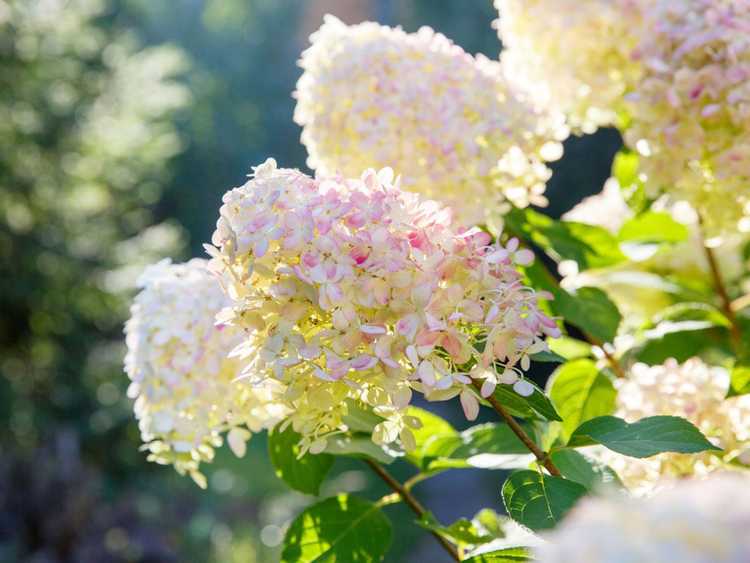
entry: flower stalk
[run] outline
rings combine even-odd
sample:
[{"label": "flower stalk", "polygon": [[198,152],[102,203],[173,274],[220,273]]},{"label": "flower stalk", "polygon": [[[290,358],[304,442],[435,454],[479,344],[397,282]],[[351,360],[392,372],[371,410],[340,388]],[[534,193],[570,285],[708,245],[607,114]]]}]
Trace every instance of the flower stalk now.
[{"label": "flower stalk", "polygon": [[[497,413],[501,416],[515,434],[536,458],[539,464],[543,466],[552,476],[560,477],[561,474],[559,470],[551,460],[546,452],[542,451],[534,442],[520,425],[500,403],[494,396],[490,395],[486,399]],[[481,390],[481,384],[473,380],[474,387],[479,391]]]},{"label": "flower stalk", "polygon": [[[407,489],[397,480],[383,467],[375,461],[365,458],[365,462],[379,478],[387,484],[394,492],[398,494],[407,506],[420,518],[426,515],[428,511],[426,509],[411,492]],[[436,532],[432,531],[430,532],[450,556],[455,561],[460,561],[461,558],[455,546]]]}]

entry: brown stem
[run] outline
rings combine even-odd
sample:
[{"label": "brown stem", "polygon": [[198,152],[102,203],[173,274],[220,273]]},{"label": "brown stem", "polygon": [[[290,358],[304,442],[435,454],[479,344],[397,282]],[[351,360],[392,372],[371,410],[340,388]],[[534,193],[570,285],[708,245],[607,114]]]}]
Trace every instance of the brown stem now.
[{"label": "brown stem", "polygon": [[[398,481],[392,476],[379,464],[369,459],[365,459],[365,461],[370,467],[392,490],[398,494],[409,508],[421,519],[427,512],[424,506]],[[430,532],[455,561],[460,561],[461,559],[455,546],[448,541],[436,532],[432,531]]]},{"label": "brown stem", "polygon": [[610,366],[616,377],[621,378],[625,378],[626,374],[622,367],[612,353],[607,350],[604,343],[603,343],[594,337],[582,331],[584,336],[589,343],[596,346],[601,349]]},{"label": "brown stem", "polygon": [[[705,239],[701,234],[702,244],[712,277],[714,288],[720,298],[723,312],[730,323],[730,333],[733,346],[736,354],[740,355],[742,347],[742,339],[741,334],[735,313],[722,276],[713,250],[705,243]],[[699,224],[702,228],[703,222],[702,217],[699,216]]]},{"label": "brown stem", "polygon": [[[494,409],[504,420],[521,441],[534,455],[540,464],[544,466],[551,475],[560,477],[561,473],[551,460],[548,455],[537,446],[520,425],[505,409],[493,395],[489,395],[486,399]],[[477,390],[481,391],[481,384],[475,380],[471,382]]]},{"label": "brown stem", "polygon": [[736,299],[731,302],[731,308],[734,313],[743,309],[750,306],[750,292]]}]

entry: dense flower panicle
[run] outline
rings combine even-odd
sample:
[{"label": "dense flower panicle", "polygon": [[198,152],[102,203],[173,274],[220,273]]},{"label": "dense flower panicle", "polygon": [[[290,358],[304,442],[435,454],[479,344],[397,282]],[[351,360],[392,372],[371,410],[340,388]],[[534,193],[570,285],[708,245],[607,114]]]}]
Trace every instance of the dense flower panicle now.
[{"label": "dense flower panicle", "polygon": [[588,497],[582,500],[554,531],[545,535],[548,541],[535,548],[536,558],[543,563],[659,563],[673,561],[683,563],[746,563],[750,559],[750,480],[745,475],[735,474],[716,474],[708,479],[693,479],[678,482],[673,489],[665,490],[649,499],[633,499],[622,495],[605,497]]},{"label": "dense flower panicle", "polygon": [[526,91],[536,103],[552,111],[565,113],[573,130],[591,133],[599,127],[614,124],[628,88],[639,77],[640,67],[631,55],[638,39],[631,31],[638,24],[640,12],[636,0],[494,0],[500,18],[495,22],[503,48],[501,55],[503,70],[509,80]]},{"label": "dense flower panicle", "polygon": [[661,365],[651,366],[635,364],[626,380],[618,380],[617,415],[631,423],[647,416],[664,415],[678,416],[689,420],[717,445],[722,448],[723,453],[688,454],[666,453],[643,459],[626,457],[607,450],[600,452],[602,459],[616,471],[625,485],[636,494],[647,494],[668,484],[671,480],[691,475],[703,476],[715,470],[731,468],[728,462],[750,463],[750,396],[746,395],[725,399],[729,388],[729,374],[724,368],[707,366],[699,358],[693,358],[681,365],[672,359]]},{"label": "dense flower panicle", "polygon": [[648,185],[655,189],[664,189],[677,200],[685,199],[702,213],[707,231],[714,236],[736,230],[738,223],[743,230],[750,231],[750,2],[746,0],[660,0],[646,4],[642,37],[636,53],[643,66],[644,76],[627,100],[633,124],[625,133],[626,141],[642,154],[642,169],[648,177]]},{"label": "dense flower panicle", "polygon": [[[518,393],[527,394],[534,390],[518,375],[529,363],[529,354],[546,348],[541,334],[560,334],[556,325],[537,308],[537,295],[524,286],[515,264],[529,264],[534,255],[513,240],[505,247],[490,244],[490,236],[478,229],[456,230],[445,207],[398,189],[390,169],[366,171],[359,180],[334,177],[311,178],[296,170],[278,169],[273,159],[258,167],[248,183],[227,193],[209,251],[214,257],[211,265],[230,281],[227,290],[234,303],[220,318],[247,331],[248,335],[232,355],[242,360],[246,377],[257,379],[276,378],[287,386],[285,397],[291,409],[291,424],[303,437],[302,448],[321,451],[326,435],[342,428],[350,399],[373,407],[386,420],[375,429],[374,440],[383,444],[400,438],[407,448],[414,441],[407,425],[414,422],[403,415],[415,389],[429,400],[443,400],[459,395],[468,418],[475,418],[479,404],[469,388],[472,376],[484,380],[483,394],[490,394],[498,382],[514,383]],[[484,342],[483,352],[478,352],[471,341]]]},{"label": "dense flower panicle", "polygon": [[426,27],[413,34],[370,22],[349,26],[329,15],[322,26],[312,37],[312,45],[303,54],[300,63],[305,72],[297,83],[295,121],[304,127],[302,140],[309,152],[309,165],[319,172],[355,177],[368,168],[393,167],[403,178],[403,187],[451,205],[461,223],[470,226],[496,220],[509,201],[518,206],[547,205],[543,193],[551,173],[544,163],[562,155],[561,141],[568,133],[562,118],[541,112],[521,100],[502,76],[499,64],[480,55],[472,57],[444,36]]},{"label": "dense flower panicle", "polygon": [[184,264],[171,264],[166,260],[147,268],[139,280],[142,290],[135,299],[126,328],[127,354],[125,360],[125,369],[132,382],[127,394],[136,401],[134,408],[145,447],[149,452],[149,460],[164,464],[172,463],[180,473],[189,473],[199,485],[205,486],[205,479],[198,469],[200,462],[213,460],[214,448],[222,445],[222,433],[228,432],[227,441],[236,455],[243,456],[250,433],[271,427],[285,414],[284,407],[273,401],[281,386],[272,381],[256,386],[234,381],[239,372],[238,360],[226,358],[228,354],[243,338],[238,328],[215,324],[215,316],[228,302],[215,275],[209,271],[205,260],[194,259]]}]

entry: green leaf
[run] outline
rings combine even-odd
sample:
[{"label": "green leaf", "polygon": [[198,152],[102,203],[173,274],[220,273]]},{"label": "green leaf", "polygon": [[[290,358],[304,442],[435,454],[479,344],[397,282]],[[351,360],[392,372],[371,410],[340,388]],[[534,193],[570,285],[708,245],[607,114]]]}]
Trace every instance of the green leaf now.
[{"label": "green leaf", "polygon": [[275,429],[269,433],[268,444],[270,460],[275,469],[276,475],[293,489],[308,494],[315,495],[319,494],[319,488],[334,462],[334,457],[328,454],[307,454],[298,459],[300,450],[299,443],[301,437],[289,426],[282,433]]},{"label": "green leaf", "polygon": [[660,323],[654,327],[646,330],[637,337],[634,346],[625,353],[624,357],[625,361],[638,361],[651,365],[660,364],[671,357],[682,363],[692,357],[713,352],[727,355],[731,354],[731,347],[728,336],[729,332],[725,328],[717,326],[712,320],[690,320],[676,321],[667,320]]},{"label": "green leaf", "polygon": [[476,555],[464,560],[464,563],[523,563],[535,561],[526,547],[511,547]]},{"label": "green leaf", "polygon": [[[451,454],[455,457],[467,458],[481,454],[526,454],[528,450],[512,430],[506,424],[498,423],[486,423],[473,426],[461,433],[461,445]],[[531,433],[532,428],[522,425],[527,432]]]},{"label": "green leaf", "polygon": [[596,490],[605,486],[611,486],[622,487],[621,482],[614,470],[602,463],[586,456],[577,451],[568,449],[555,451],[551,455],[552,461],[564,477],[582,485],[589,490]]},{"label": "green leaf", "polygon": [[391,454],[398,453],[391,450],[386,451],[383,447],[374,443],[370,434],[358,433],[349,433],[331,436],[327,440],[327,445],[323,453],[334,455],[373,459],[382,463],[389,464],[393,462],[397,456]]},{"label": "green leaf", "polygon": [[587,491],[584,486],[576,482],[562,478],[544,475],[536,471],[528,470],[523,470],[512,473],[505,482],[502,489],[502,494],[506,509],[509,515],[519,523],[535,531],[553,528]]},{"label": "green leaf", "polygon": [[530,355],[531,360],[534,361],[544,363],[564,363],[566,360],[566,358],[552,351],[542,351],[534,354]]},{"label": "green leaf", "polygon": [[417,418],[421,423],[421,428],[411,430],[415,438],[416,448],[406,453],[406,459],[422,470],[428,470],[430,462],[436,458],[449,456],[461,443],[460,435],[447,421],[435,414],[421,408],[410,406],[407,411],[407,415]]},{"label": "green leaf", "polygon": [[552,308],[569,323],[575,326],[604,343],[614,341],[622,317],[617,307],[601,289],[592,287],[583,287],[578,289],[573,293],[558,289],[553,292],[555,297]]},{"label": "green leaf", "polygon": [[556,261],[569,260],[576,261],[580,271],[592,268],[600,268],[614,265],[625,261],[626,257],[620,251],[618,241],[610,232],[603,228],[582,223],[557,221],[527,207],[525,210],[514,209],[504,218],[510,231],[541,248]]},{"label": "green leaf", "polygon": [[611,381],[604,373],[600,372],[593,361],[586,359],[579,359],[567,363],[557,369],[552,376],[550,384],[550,396],[562,418],[563,439],[567,440],[580,424],[595,417],[612,414],[615,409],[616,391]]},{"label": "green leaf", "polygon": [[471,521],[463,517],[447,526],[441,525],[430,512],[425,514],[416,522],[424,528],[437,533],[455,544],[467,547],[477,546],[504,537],[500,515],[489,509],[482,509]]},{"label": "green leaf", "polygon": [[727,318],[720,310],[710,304],[699,302],[682,302],[668,307],[655,316],[653,320],[653,326],[663,322],[668,322],[701,321],[717,327],[723,327],[727,328],[731,326],[731,322]]},{"label": "green leaf", "polygon": [[347,413],[342,417],[344,422],[351,431],[371,434],[375,426],[384,421],[384,419],[374,413],[370,407],[358,401],[346,399],[347,407]]},{"label": "green leaf", "polygon": [[742,365],[734,367],[731,372],[731,383],[728,395],[730,397],[750,393],[750,366]]},{"label": "green leaf", "polygon": [[678,243],[687,239],[689,233],[686,226],[674,220],[669,213],[661,212],[647,211],[626,222],[619,231],[618,237],[621,242],[656,243]]},{"label": "green leaf", "polygon": [[527,397],[523,397],[514,391],[512,386],[501,384],[496,386],[493,396],[515,416],[522,418],[536,418],[534,413],[549,421],[561,421],[562,419],[555,409],[552,403],[542,390],[532,382],[527,380],[534,388],[533,394]]},{"label": "green leaf", "polygon": [[721,450],[709,442],[699,429],[683,418],[672,416],[654,416],[645,418],[631,424],[618,417],[610,416],[602,416],[583,423],[571,436],[568,446],[575,447],[600,444],[615,452],[628,456],[638,458],[649,457],[663,452],[694,453],[710,450]]},{"label": "green leaf", "polygon": [[548,338],[547,342],[551,351],[561,356],[567,360],[590,357],[592,348],[591,344],[568,336],[562,336],[558,338]]},{"label": "green leaf", "polygon": [[[523,444],[507,425],[498,423],[488,423],[474,426],[458,434],[451,436],[441,436],[430,442],[429,454],[422,457],[420,467],[423,471],[430,472],[451,469],[470,468],[474,467],[488,469],[507,469],[527,466],[533,458]],[[528,434],[533,435],[532,427],[524,427]]]},{"label": "green leaf", "polygon": [[293,521],[284,538],[284,546],[281,558],[281,563],[313,563],[358,562],[365,563],[381,561],[390,544],[392,534],[390,522],[376,505],[368,501],[344,494],[329,498],[308,507]]},{"label": "green leaf", "polygon": [[[646,194],[644,183],[639,176],[639,158],[638,154],[627,149],[623,149],[615,155],[612,168],[612,175],[618,182],[624,198],[628,205],[634,212],[639,213],[647,209],[650,203]],[[618,119],[620,130],[626,130],[631,120],[629,116]]]},{"label": "green leaf", "polygon": [[612,175],[618,182],[621,188],[626,188],[631,185],[639,182],[638,176],[639,170],[639,158],[637,153],[625,150],[622,150],[615,155],[612,167]]}]

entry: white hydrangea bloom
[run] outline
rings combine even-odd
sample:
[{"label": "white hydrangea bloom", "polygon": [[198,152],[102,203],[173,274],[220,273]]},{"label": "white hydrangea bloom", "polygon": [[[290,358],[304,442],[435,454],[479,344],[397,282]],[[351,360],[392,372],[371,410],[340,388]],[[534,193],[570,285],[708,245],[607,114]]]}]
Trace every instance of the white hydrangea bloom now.
[{"label": "white hydrangea bloom", "polygon": [[495,22],[503,47],[501,62],[508,78],[521,87],[538,103],[551,110],[566,113],[572,129],[590,133],[600,127],[614,124],[628,88],[638,77],[641,68],[631,55],[638,39],[632,32],[640,19],[636,0],[494,0],[500,18]]},{"label": "white hydrangea bloom", "polygon": [[666,453],[643,459],[627,457],[608,450],[599,450],[599,457],[616,471],[627,488],[637,495],[648,494],[666,485],[672,480],[692,475],[703,476],[711,472],[729,467],[728,462],[747,463],[750,452],[750,396],[746,395],[725,399],[729,388],[729,374],[725,369],[706,365],[697,357],[680,364],[670,359],[662,365],[650,366],[635,363],[627,380],[617,380],[618,395],[616,415],[630,422],[654,415],[672,415],[688,419],[711,440],[724,450],[720,456],[715,453],[693,454]]},{"label": "white hydrangea bloom", "polygon": [[357,177],[367,168],[391,167],[402,176],[402,186],[452,206],[460,223],[468,226],[494,220],[507,206],[506,199],[519,206],[547,204],[543,195],[550,172],[544,162],[558,159],[562,153],[560,141],[569,134],[560,114],[556,117],[540,112],[521,100],[502,76],[500,64],[480,55],[472,57],[444,36],[426,27],[413,34],[370,22],[349,26],[329,15],[320,29],[312,35],[312,46],[303,53],[300,63],[305,72],[297,83],[295,121],[304,127],[302,141],[309,151],[309,165],[321,173]]},{"label": "white hydrangea bloom", "polygon": [[648,178],[647,186],[670,194],[674,199],[687,201],[703,215],[705,229],[717,236],[740,229],[750,232],[750,2],[746,0],[659,0],[644,3],[644,21],[637,52],[643,68],[643,77],[627,98],[632,124],[625,132],[626,141],[642,155],[641,165]]},{"label": "white hydrangea bloom", "polygon": [[585,198],[562,216],[562,220],[577,222],[602,227],[616,234],[625,222],[633,217],[633,213],[624,198],[618,181],[614,178],[609,178],[605,183],[601,192]]},{"label": "white hydrangea bloom", "polygon": [[239,368],[236,360],[227,358],[227,354],[242,340],[242,331],[230,326],[216,325],[215,316],[228,303],[216,276],[207,270],[205,260],[194,259],[184,264],[173,264],[165,260],[147,268],[139,280],[140,291],[131,308],[131,317],[125,325],[127,349],[125,369],[132,382],[127,394],[135,400],[134,410],[150,461],[173,465],[181,474],[189,473],[199,485],[205,486],[205,479],[198,469],[200,461],[212,461],[215,447],[222,445],[222,434],[228,432],[227,440],[234,453],[241,457],[245,452],[245,444],[252,432],[271,427],[284,415],[284,409],[274,402],[278,383],[270,381],[259,387],[235,381]]},{"label": "white hydrangea bloom", "polygon": [[624,496],[590,497],[583,499],[554,531],[544,535],[548,541],[534,548],[534,554],[541,563],[746,563],[750,557],[750,481],[746,476],[737,474],[713,475],[709,480],[693,479],[679,482],[671,489],[663,491],[649,499],[635,499]]}]

